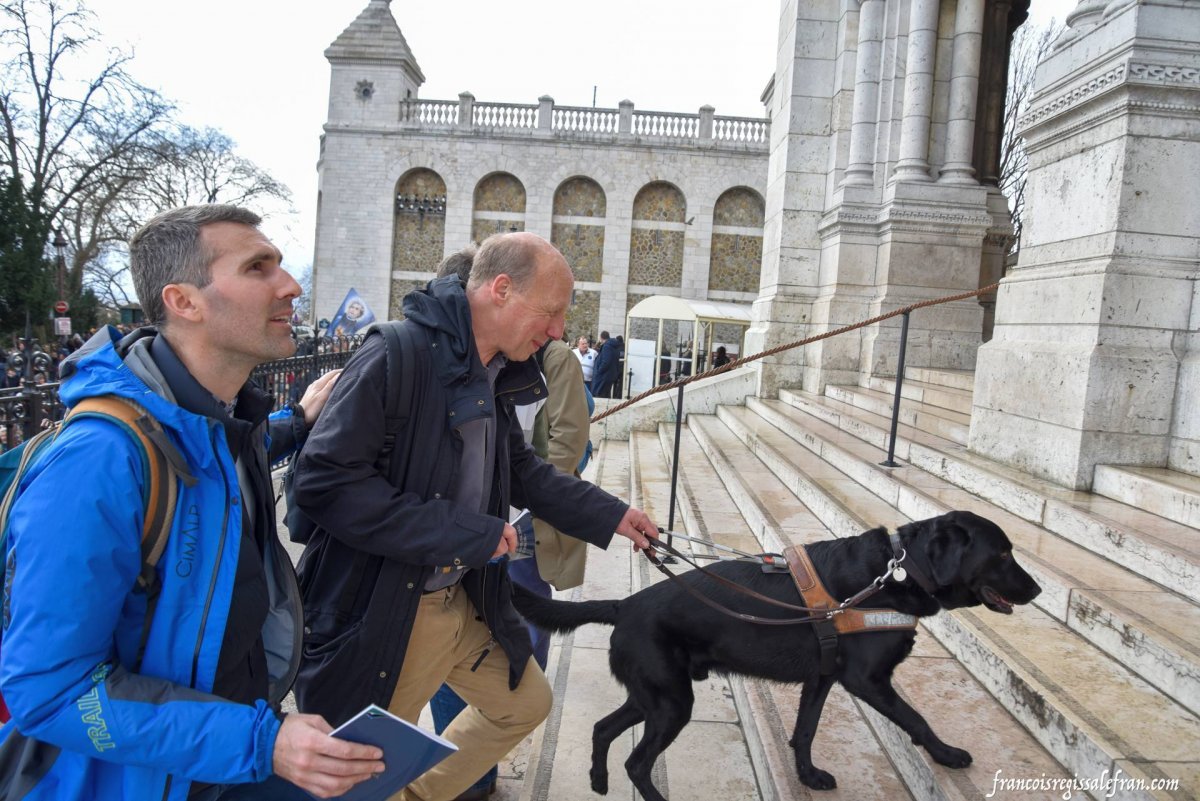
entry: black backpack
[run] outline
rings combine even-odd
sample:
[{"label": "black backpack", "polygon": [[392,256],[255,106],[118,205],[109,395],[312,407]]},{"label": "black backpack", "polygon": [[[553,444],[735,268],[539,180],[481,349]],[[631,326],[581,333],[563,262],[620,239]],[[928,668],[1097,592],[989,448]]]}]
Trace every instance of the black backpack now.
[{"label": "black backpack", "polygon": [[[366,331],[367,335],[377,332],[384,337],[386,352],[385,411],[385,436],[379,459],[379,470],[390,477],[390,462],[397,435],[411,415],[414,391],[418,345],[417,334],[412,325],[402,320],[372,324]],[[284,519],[292,542],[306,545],[318,527],[294,502],[294,475],[300,454],[296,453],[283,477],[283,493],[288,504]]]}]

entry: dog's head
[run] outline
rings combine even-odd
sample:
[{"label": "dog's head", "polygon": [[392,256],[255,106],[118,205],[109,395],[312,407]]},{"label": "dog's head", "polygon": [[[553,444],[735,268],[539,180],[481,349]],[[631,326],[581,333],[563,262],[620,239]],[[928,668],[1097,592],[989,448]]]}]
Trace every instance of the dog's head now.
[{"label": "dog's head", "polygon": [[936,588],[934,595],[943,608],[949,609],[982,604],[993,611],[1011,615],[1014,605],[1029,603],[1042,591],[1039,585],[1015,560],[1010,542],[1002,529],[991,521],[969,512],[956,511],[903,527],[915,530],[915,537],[907,540],[907,546],[924,555],[929,576]]}]

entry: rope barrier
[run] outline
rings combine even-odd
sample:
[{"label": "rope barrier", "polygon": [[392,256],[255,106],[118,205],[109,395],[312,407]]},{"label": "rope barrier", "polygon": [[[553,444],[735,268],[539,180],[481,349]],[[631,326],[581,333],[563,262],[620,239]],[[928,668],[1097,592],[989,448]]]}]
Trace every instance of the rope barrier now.
[{"label": "rope barrier", "polygon": [[974,297],[996,290],[1000,286],[998,282],[973,291],[918,302],[865,320],[804,339],[780,345],[758,353],[738,359],[721,366],[696,375],[679,378],[669,383],[654,387],[607,410],[593,417],[590,422],[595,423],[644,399],[659,393],[673,390],[699,380],[721,374],[758,360],[798,347],[810,344],[877,323],[915,310]]}]

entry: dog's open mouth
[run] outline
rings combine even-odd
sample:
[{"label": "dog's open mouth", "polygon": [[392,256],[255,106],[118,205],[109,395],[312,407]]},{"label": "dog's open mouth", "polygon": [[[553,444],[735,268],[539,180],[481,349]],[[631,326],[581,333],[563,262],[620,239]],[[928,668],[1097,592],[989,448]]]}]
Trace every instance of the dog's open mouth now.
[{"label": "dog's open mouth", "polygon": [[990,587],[985,585],[981,587],[978,593],[985,606],[993,611],[1003,614],[1012,614],[1013,610],[1013,605],[1010,601]]}]

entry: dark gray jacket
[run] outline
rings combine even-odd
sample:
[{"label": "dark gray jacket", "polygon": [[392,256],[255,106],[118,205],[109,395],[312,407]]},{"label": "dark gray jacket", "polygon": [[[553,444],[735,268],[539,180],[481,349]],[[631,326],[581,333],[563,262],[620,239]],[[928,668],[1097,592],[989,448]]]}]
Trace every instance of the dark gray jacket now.
[{"label": "dark gray jacket", "polygon": [[[518,684],[531,651],[528,634],[512,603],[506,564],[486,564],[499,541],[509,505],[526,506],[561,531],[606,548],[628,506],[599,488],[563,474],[537,457],[526,443],[513,408],[544,397],[546,389],[534,360],[509,364],[500,373],[492,392],[473,340],[468,302],[459,281],[449,276],[405,298],[406,325],[417,326],[415,385],[409,419],[397,436],[388,476],[380,471],[380,451],[384,436],[384,386],[388,379],[383,336],[372,333],[348,363],[300,457],[295,475],[294,498],[319,527],[308,544],[299,566],[305,611],[305,647],[296,690],[300,710],[325,716],[335,727],[371,702],[386,706],[391,699],[425,581],[437,566],[460,565],[469,568],[462,586],[510,660],[510,687]],[[458,427],[492,411],[497,421],[494,449],[498,466],[485,515],[462,508],[451,498],[463,448]]]}]

